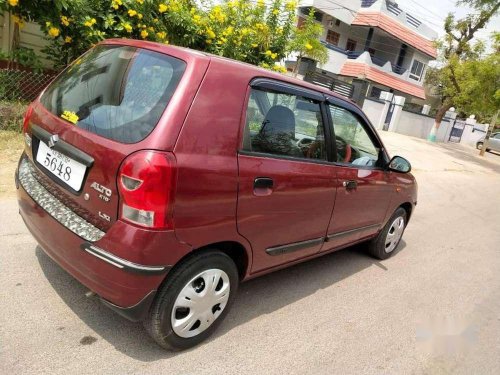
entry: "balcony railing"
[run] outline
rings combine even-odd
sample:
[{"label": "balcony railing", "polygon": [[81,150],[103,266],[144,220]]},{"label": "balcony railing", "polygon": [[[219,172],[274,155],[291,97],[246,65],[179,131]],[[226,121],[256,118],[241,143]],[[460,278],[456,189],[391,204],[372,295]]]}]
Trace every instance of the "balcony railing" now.
[{"label": "balcony railing", "polygon": [[[392,72],[393,72],[400,75],[404,74],[407,71],[403,67],[396,65],[391,62],[390,61]],[[375,56],[370,56],[373,63],[374,64],[378,66],[383,67],[387,62],[387,60],[384,60]],[[347,51],[348,60],[349,59],[357,59],[360,55],[364,53],[366,51]]]},{"label": "balcony railing", "polygon": [[323,40],[321,40],[321,43],[327,48],[346,55],[349,54],[347,53],[349,52],[342,48],[327,42]]}]

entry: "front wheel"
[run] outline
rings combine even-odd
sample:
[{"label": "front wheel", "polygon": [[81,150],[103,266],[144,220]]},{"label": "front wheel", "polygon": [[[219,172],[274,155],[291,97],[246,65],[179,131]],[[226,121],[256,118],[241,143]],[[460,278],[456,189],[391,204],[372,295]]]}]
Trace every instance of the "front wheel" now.
[{"label": "front wheel", "polygon": [[483,142],[477,142],[476,144],[476,148],[479,150],[481,150],[483,146]]},{"label": "front wheel", "polygon": [[407,215],[406,210],[401,207],[399,207],[390,218],[387,223],[378,235],[378,236],[371,241],[368,248],[370,254],[376,258],[383,260],[392,256],[400,242],[407,223]]},{"label": "front wheel", "polygon": [[148,317],[144,323],[146,329],[156,342],[165,349],[172,350],[182,350],[195,346],[212,334],[228,312],[237,291],[239,279],[237,269],[232,259],[222,252],[215,250],[211,250],[193,256],[189,258],[177,268],[160,289],[152,306]]}]

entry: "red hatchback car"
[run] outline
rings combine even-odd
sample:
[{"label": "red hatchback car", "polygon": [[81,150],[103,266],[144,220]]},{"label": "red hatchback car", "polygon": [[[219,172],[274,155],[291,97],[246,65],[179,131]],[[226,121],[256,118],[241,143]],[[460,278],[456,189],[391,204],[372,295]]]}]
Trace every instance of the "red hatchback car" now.
[{"label": "red hatchback car", "polygon": [[322,88],[246,64],[190,50],[153,43],[120,39],[108,40],[94,47],[62,72],[28,108],[24,122],[25,149],[16,173],[20,214],[38,243],[51,258],[93,292],[109,307],[132,321],[143,320],[149,333],[163,347],[175,350],[191,347],[209,336],[227,313],[237,291],[239,282],[367,240],[367,248],[376,258],[385,259],[394,254],[417,201],[417,186],[408,162],[400,157],[391,158],[365,114],[355,104]]}]

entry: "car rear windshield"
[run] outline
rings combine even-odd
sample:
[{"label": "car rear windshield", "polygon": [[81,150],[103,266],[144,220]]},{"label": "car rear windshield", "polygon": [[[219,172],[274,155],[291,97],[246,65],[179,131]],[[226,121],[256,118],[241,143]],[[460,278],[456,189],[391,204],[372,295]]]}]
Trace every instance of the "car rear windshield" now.
[{"label": "car rear windshield", "polygon": [[185,62],[170,56],[144,49],[127,46],[97,46],[75,62],[58,77],[48,88],[41,98],[42,104],[52,113],[63,118],[81,128],[104,137],[124,143],[134,143],[142,140],[154,129],[175,91],[186,67]]}]

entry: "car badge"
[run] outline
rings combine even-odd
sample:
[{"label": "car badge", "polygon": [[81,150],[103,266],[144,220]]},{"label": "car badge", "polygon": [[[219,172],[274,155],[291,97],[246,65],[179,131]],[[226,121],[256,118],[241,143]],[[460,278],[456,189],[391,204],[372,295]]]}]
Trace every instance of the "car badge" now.
[{"label": "car badge", "polygon": [[50,139],[49,137],[48,146],[49,148],[53,148],[58,141],[59,140],[59,136],[56,134],[52,135],[51,135]]}]

